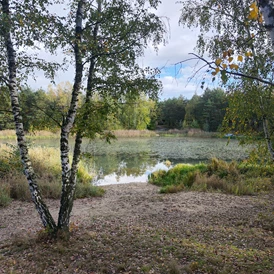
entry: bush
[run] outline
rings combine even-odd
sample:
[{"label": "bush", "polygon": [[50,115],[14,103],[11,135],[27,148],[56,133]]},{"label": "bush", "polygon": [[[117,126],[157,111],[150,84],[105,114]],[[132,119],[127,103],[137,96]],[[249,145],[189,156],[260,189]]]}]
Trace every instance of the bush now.
[{"label": "bush", "polygon": [[224,193],[238,195],[253,195],[257,193],[267,192],[274,189],[274,169],[272,165],[266,166],[262,166],[243,163],[239,164],[233,161],[229,163],[219,159],[213,158],[208,165],[202,164],[193,165],[185,164],[178,164],[173,168],[166,172],[161,170],[153,173],[149,178],[149,182],[157,185],[161,187],[160,192],[163,193],[172,193],[184,190],[209,191],[221,192]]},{"label": "bush", "polygon": [[159,186],[166,187],[164,186],[175,185],[179,185],[183,184],[185,188],[191,187],[195,179],[196,173],[194,172],[202,172],[206,170],[206,165],[204,164],[190,165],[192,164],[178,164],[175,166],[167,171],[160,170],[153,173],[149,176],[149,183],[152,183]]}]

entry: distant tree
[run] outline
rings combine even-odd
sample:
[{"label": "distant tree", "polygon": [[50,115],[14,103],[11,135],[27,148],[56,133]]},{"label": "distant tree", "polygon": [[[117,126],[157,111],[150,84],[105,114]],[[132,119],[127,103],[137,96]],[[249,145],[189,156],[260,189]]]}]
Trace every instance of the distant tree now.
[{"label": "distant tree", "polygon": [[123,103],[121,103],[118,109],[117,114],[117,119],[118,127],[125,129],[138,129],[140,130],[147,129],[151,122],[151,117],[155,109],[155,102],[147,97],[145,94],[140,94],[139,98],[126,98]]},{"label": "distant tree", "polygon": [[201,120],[202,128],[207,131],[216,131],[221,128],[222,123],[226,112],[226,109],[228,105],[227,97],[225,93],[222,89],[218,88],[210,90],[211,89],[206,89],[204,93],[201,97],[201,104],[202,118]]},{"label": "distant tree", "polygon": [[227,97],[225,93],[222,89],[218,88],[212,90],[207,88],[202,96],[194,95],[192,98],[186,105],[186,114],[185,116],[184,127],[190,127],[197,128],[197,127],[206,131],[218,131],[221,127],[226,112],[227,102]]},{"label": "distant tree", "polygon": [[187,100],[182,96],[177,97],[179,98],[174,98],[165,100],[159,103],[160,115],[160,121],[165,125],[170,128],[174,128],[181,129],[182,127],[183,122],[185,118],[186,109]]},{"label": "distant tree", "polygon": [[199,107],[201,99],[197,94],[194,94],[193,96],[188,102],[185,109],[186,113],[185,115],[185,119],[183,125],[184,128],[200,128],[201,126],[198,121],[200,114],[201,113]]}]

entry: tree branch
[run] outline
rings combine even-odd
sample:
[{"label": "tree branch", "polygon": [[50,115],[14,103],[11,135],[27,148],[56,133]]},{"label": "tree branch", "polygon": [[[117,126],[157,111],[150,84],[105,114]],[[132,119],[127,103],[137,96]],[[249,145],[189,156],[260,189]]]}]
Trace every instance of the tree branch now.
[{"label": "tree branch", "polygon": [[[238,76],[245,78],[246,78],[258,81],[258,82],[266,84],[272,86],[274,86],[274,83],[270,81],[254,76],[245,74],[240,72],[236,72],[225,69],[222,70],[228,74]],[[207,66],[211,69],[217,69],[215,68],[217,67],[212,65],[216,63],[213,61],[211,61],[211,62],[200,56],[194,53],[188,53],[191,55],[195,56],[194,58],[190,58],[186,60],[176,63],[175,65],[186,62],[186,61],[191,60],[200,60],[206,63],[205,66],[204,66],[197,71],[200,71],[203,67]]]}]

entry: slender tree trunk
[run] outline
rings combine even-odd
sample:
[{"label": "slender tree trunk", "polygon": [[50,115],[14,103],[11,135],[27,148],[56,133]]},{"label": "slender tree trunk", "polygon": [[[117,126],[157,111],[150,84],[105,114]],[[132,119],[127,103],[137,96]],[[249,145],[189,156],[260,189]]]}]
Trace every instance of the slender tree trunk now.
[{"label": "slender tree trunk", "polygon": [[273,1],[271,0],[260,0],[258,1],[260,9],[260,10],[263,16],[265,24],[265,27],[269,34],[270,40],[271,38],[272,47],[274,50],[274,12]]},{"label": "slender tree trunk", "polygon": [[81,49],[82,29],[82,24],[84,12],[85,0],[78,1],[78,6],[76,16],[75,43],[74,47],[75,61],[76,72],[75,77],[72,94],[72,97],[69,110],[67,116],[63,120],[61,131],[60,146],[61,157],[62,171],[62,191],[58,221],[58,228],[65,231],[69,231],[70,216],[73,205],[74,194],[76,185],[76,179],[77,165],[79,161],[78,152],[80,149],[81,143],[76,144],[74,153],[75,153],[73,161],[72,170],[69,162],[69,136],[70,132],[75,120],[78,105],[79,95],[81,87],[83,72],[83,66]]},{"label": "slender tree trunk", "polygon": [[265,135],[265,140],[266,140],[269,153],[272,160],[273,162],[274,160],[274,152],[271,139],[270,137],[268,125],[268,122],[265,116],[263,118],[263,127]]},{"label": "slender tree trunk", "polygon": [[18,91],[16,75],[16,59],[15,52],[13,44],[11,37],[10,28],[11,30],[10,23],[9,0],[3,0],[1,2],[3,10],[3,14],[5,15],[7,20],[5,25],[2,30],[5,42],[7,53],[8,60],[9,78],[9,90],[16,131],[17,139],[18,146],[20,151],[21,159],[24,168],[24,172],[28,181],[29,187],[31,194],[32,200],[34,203],[42,221],[43,225],[53,231],[57,230],[55,222],[50,213],[45,203],[43,202],[42,197],[37,185],[35,173],[34,173],[31,162],[29,157],[28,150],[24,133],[22,118],[20,111],[18,96]]},{"label": "slender tree trunk", "polygon": [[[80,128],[77,132],[75,142],[74,152],[73,157],[73,161],[72,165],[71,172],[70,180],[76,184],[76,178],[77,174],[78,164],[80,160],[81,151],[81,147],[83,136],[83,132]],[[92,98],[92,88],[93,80],[95,65],[95,57],[91,56],[90,61],[89,72],[88,70],[87,88],[85,102],[85,104],[88,104]],[[99,42],[97,40],[97,39],[99,27],[98,21],[95,25],[93,32],[93,41]],[[101,6],[101,0],[98,0],[98,12],[101,12],[102,7]],[[87,115],[84,115],[83,118],[84,120],[87,119]]]}]

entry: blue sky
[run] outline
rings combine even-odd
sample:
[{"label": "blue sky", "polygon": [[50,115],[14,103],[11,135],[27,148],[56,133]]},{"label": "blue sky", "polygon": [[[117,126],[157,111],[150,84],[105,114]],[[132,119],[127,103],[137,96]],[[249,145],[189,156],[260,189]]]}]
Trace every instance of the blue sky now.
[{"label": "blue sky", "polygon": [[[179,25],[180,10],[183,5],[174,0],[162,0],[162,3],[156,11],[157,15],[161,16],[166,25],[169,29],[167,45],[159,45],[158,53],[154,51],[153,47],[150,47],[145,50],[145,55],[139,61],[142,66],[146,67],[146,66],[162,68],[164,67],[160,76],[163,86],[163,91],[160,97],[162,99],[177,97],[181,95],[189,99],[196,93],[199,95],[203,93],[203,91],[200,87],[200,82],[202,81],[202,77],[201,73],[192,78],[197,67],[195,62],[188,62],[184,63],[180,66],[175,64],[190,58],[189,53],[194,52],[195,47],[198,34],[198,30],[190,30]],[[43,89],[47,89],[49,82],[42,73],[38,73],[36,83],[32,80],[28,81],[30,86],[35,89],[42,87]],[[74,77],[72,68],[64,73],[59,72],[56,77],[55,82],[58,83],[66,81],[72,81]],[[51,59],[59,58],[50,56]],[[188,80],[192,77],[191,81]]]}]

